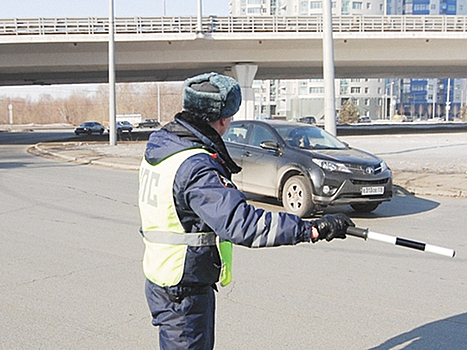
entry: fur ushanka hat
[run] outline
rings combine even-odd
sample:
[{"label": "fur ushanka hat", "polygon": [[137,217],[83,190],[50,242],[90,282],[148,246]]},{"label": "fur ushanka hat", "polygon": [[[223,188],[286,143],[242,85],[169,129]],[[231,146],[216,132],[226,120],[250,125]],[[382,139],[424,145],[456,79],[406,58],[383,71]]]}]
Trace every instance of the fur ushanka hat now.
[{"label": "fur ushanka hat", "polygon": [[236,80],[227,76],[212,72],[203,74],[190,78],[185,81],[183,95],[183,109],[203,119],[208,122],[213,122],[217,120],[233,116],[239,109],[241,102],[241,88]]}]

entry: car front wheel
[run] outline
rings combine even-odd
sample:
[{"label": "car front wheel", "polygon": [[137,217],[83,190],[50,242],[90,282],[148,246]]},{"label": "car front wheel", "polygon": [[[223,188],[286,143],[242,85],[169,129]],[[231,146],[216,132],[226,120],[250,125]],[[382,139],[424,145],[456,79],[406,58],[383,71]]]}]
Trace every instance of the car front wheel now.
[{"label": "car front wheel", "polygon": [[359,204],[351,204],[351,207],[357,212],[361,212],[366,213],[374,211],[379,205],[381,203],[377,202],[369,202],[371,203]]},{"label": "car front wheel", "polygon": [[304,177],[302,176],[293,176],[287,180],[283,188],[282,197],[282,203],[287,212],[294,214],[298,216],[303,217],[308,215],[312,213],[313,208],[313,204],[311,198],[311,190]]}]

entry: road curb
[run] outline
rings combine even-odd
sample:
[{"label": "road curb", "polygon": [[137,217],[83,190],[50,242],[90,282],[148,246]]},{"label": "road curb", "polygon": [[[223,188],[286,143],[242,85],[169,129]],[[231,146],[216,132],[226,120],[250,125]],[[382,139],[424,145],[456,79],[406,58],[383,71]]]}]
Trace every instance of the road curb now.
[{"label": "road curb", "polygon": [[[416,174],[401,171],[393,170],[393,183],[397,192],[406,195],[431,196],[443,196],[450,197],[467,198],[467,191],[462,189],[467,187],[467,176],[464,174],[433,174],[433,179],[431,183],[421,182],[422,177]],[[121,170],[138,171],[141,158],[132,156],[122,157],[111,156],[97,152],[91,149],[78,150],[79,155],[75,155],[65,154],[66,151],[73,152],[73,145],[82,145],[81,141],[72,143],[39,143],[29,148],[28,152],[38,155],[47,156],[82,165],[96,165]],[[446,176],[454,177],[454,187],[448,187],[440,184],[447,183],[441,179]]]},{"label": "road curb", "polygon": [[33,153],[39,155],[44,155],[63,160],[67,162],[71,162],[76,163],[82,165],[95,165],[108,167],[118,169],[127,170],[131,170],[135,171],[139,170],[139,160],[135,159],[135,164],[128,164],[120,162],[118,158],[112,157],[112,161],[109,161],[107,156],[92,151],[84,152],[84,155],[76,156],[71,156],[59,151],[52,151],[46,148],[57,145],[57,144],[49,143],[45,145],[41,143],[39,143],[28,148],[28,152]]}]

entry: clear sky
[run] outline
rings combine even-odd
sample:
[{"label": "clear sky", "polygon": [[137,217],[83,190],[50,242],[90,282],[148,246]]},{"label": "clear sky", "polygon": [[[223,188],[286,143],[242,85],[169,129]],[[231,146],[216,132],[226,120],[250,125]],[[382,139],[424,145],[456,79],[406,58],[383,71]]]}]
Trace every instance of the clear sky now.
[{"label": "clear sky", "polygon": [[[21,18],[46,18],[67,17],[71,18],[92,17],[109,17],[109,0],[0,0],[0,19]],[[165,11],[165,16],[197,16],[198,0],[114,0],[115,17],[152,16],[163,16]],[[63,85],[61,86],[44,86],[32,87],[28,86],[8,87],[0,87],[0,96],[21,97],[27,97],[36,98],[42,94],[48,94],[59,97],[67,94],[77,89],[83,89],[89,92],[95,91],[95,85]],[[227,16],[229,9],[229,0],[202,0],[202,11],[204,16],[210,15]]]},{"label": "clear sky", "polygon": [[[108,17],[109,13],[109,0],[5,0],[1,0],[0,11],[0,19],[11,18],[63,17]],[[197,15],[197,8],[198,0],[114,0],[114,4],[115,16],[119,17],[136,16],[160,16],[164,15],[164,3],[167,16],[192,15]],[[228,15],[229,5],[229,0],[202,0],[202,9],[203,15],[217,15],[221,16]]]}]

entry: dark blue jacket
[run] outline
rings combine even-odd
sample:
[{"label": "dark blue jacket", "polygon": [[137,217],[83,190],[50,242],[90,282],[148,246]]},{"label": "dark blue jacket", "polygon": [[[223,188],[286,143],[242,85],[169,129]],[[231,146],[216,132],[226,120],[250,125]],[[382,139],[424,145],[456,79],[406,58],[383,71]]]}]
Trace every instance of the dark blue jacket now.
[{"label": "dark blue jacket", "polygon": [[[173,194],[178,216],[186,232],[214,232],[223,240],[231,241],[232,243],[249,247],[259,247],[289,245],[310,241],[311,223],[291,214],[268,212],[262,209],[256,209],[247,203],[244,195],[230,183],[231,174],[218,153],[211,155],[202,153],[190,157],[179,167],[174,181]],[[175,123],[179,123],[196,137],[187,139],[178,136],[174,133],[163,129],[153,132],[149,139],[145,153],[146,160],[152,164],[156,164],[171,155],[184,149],[203,146],[212,152],[216,152],[216,146],[212,142],[196,129],[184,122],[176,119]],[[185,265],[184,275],[180,283],[182,285],[210,285],[218,281],[221,264],[217,247],[188,247]]]}]

